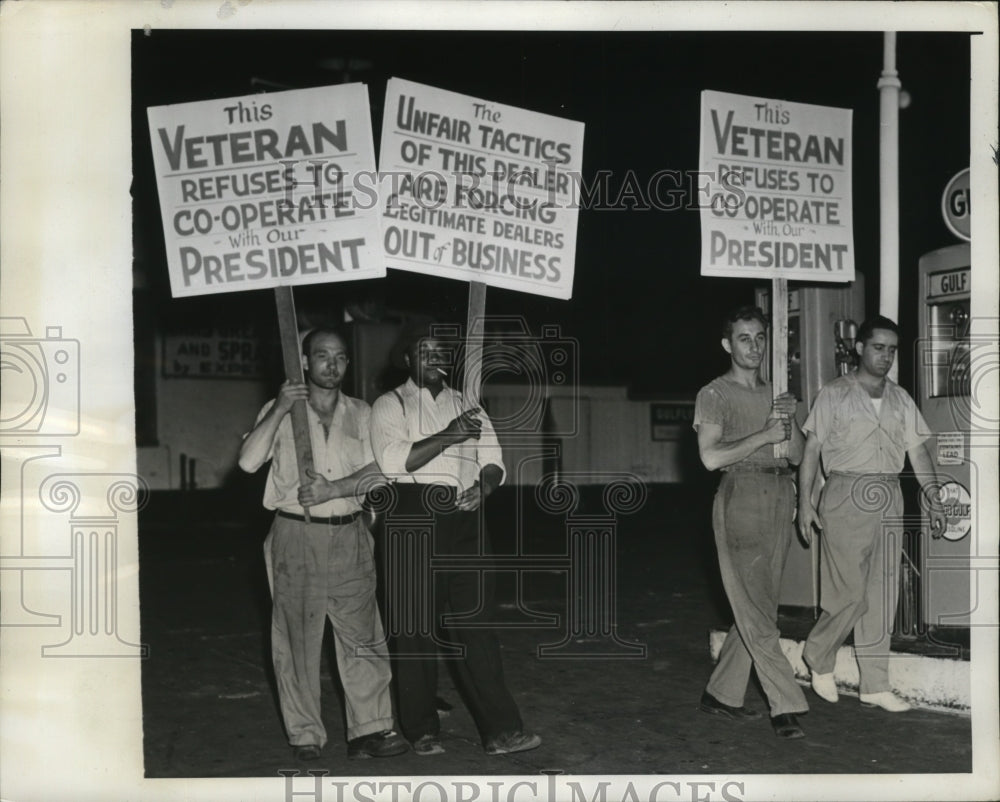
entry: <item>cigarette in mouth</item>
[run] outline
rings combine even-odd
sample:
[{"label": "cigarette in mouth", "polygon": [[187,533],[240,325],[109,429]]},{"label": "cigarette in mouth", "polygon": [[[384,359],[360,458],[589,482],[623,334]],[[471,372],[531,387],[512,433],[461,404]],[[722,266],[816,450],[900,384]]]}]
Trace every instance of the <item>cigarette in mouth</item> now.
[{"label": "cigarette in mouth", "polygon": [[447,372],[443,369],[439,367],[434,368],[442,375],[447,375]]}]

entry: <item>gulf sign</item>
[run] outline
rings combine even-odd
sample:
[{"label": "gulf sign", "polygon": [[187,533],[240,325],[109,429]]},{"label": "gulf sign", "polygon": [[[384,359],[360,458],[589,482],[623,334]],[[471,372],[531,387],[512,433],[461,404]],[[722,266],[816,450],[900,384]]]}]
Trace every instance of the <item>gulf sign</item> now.
[{"label": "gulf sign", "polygon": [[944,221],[949,230],[956,236],[965,241],[970,241],[971,237],[970,212],[970,172],[968,167],[953,176],[946,186],[941,199],[941,208]]}]

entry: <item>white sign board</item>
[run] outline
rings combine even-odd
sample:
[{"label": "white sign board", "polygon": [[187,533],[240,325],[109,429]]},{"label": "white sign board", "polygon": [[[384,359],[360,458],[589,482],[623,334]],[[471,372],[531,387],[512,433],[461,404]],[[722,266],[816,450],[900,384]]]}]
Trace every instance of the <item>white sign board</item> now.
[{"label": "white sign board", "polygon": [[937,433],[937,464],[942,466],[949,465],[962,465],[966,462],[965,445],[965,434],[959,431]]},{"label": "white sign board", "polygon": [[177,297],[315,283],[384,277],[386,269],[381,255],[373,143],[367,89],[362,83],[153,107],[147,109],[172,294]]},{"label": "white sign board", "polygon": [[854,255],[852,209],[851,110],[833,108],[707,91],[702,92],[699,170],[709,181],[701,210],[702,257],[700,274],[710,276],[844,282],[854,279]]},{"label": "white sign board", "polygon": [[457,279],[562,299],[572,295],[578,210],[576,185],[582,165],[584,124],[394,78],[388,81],[379,160],[379,171],[384,255],[388,267]]}]

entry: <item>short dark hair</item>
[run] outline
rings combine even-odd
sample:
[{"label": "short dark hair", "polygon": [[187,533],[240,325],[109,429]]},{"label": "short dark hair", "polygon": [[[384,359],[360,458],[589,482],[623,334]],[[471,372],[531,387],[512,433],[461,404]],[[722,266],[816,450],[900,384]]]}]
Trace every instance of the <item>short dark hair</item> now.
[{"label": "short dark hair", "polygon": [[900,334],[898,326],[893,320],[881,315],[867,319],[862,323],[857,333],[856,342],[866,343],[871,338],[875,330],[879,329],[891,331],[899,337]]},{"label": "short dark hair", "polygon": [[404,321],[401,326],[394,344],[390,352],[390,361],[393,366],[404,370],[406,366],[404,355],[413,356],[414,349],[424,339],[431,337],[444,340],[443,331],[447,331],[448,327],[425,315],[416,315]]},{"label": "short dark hair", "polygon": [[769,327],[769,320],[761,308],[753,305],[745,305],[736,309],[726,318],[723,329],[723,339],[731,340],[734,327],[737,322],[742,321],[756,320],[761,323],[765,330]]},{"label": "short dark hair", "polygon": [[319,327],[308,331],[302,338],[302,354],[308,358],[310,351],[311,345],[315,338],[321,335],[335,335],[344,345],[348,349],[348,341],[346,337],[342,332],[335,328],[329,327]]}]

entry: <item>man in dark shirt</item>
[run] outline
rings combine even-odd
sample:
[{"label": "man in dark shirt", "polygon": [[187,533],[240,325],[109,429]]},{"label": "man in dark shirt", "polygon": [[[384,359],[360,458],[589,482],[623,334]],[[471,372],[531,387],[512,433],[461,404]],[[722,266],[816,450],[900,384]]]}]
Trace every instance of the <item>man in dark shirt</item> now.
[{"label": "man in dark shirt", "polygon": [[[760,377],[760,367],[765,353],[767,321],[760,308],[744,307],[733,313],[725,324],[722,345],[732,360],[728,371],[701,389],[696,399],[694,423],[701,459],[707,469],[724,472],[713,504],[713,524],[723,583],[735,620],[722,648],[719,660],[701,699],[701,710],[736,720],[758,718],[760,714],[743,706],[751,665],[755,668],[769,703],[772,725],[779,738],[798,738],[804,735],[795,715],[808,711],[808,704],[780,647],[777,620],[778,598],[783,565],[794,536],[795,487],[789,462],[800,461],[804,437],[794,419],[796,399],[789,392],[773,398],[771,385]],[[788,441],[787,458],[775,458],[773,444]]]}]

